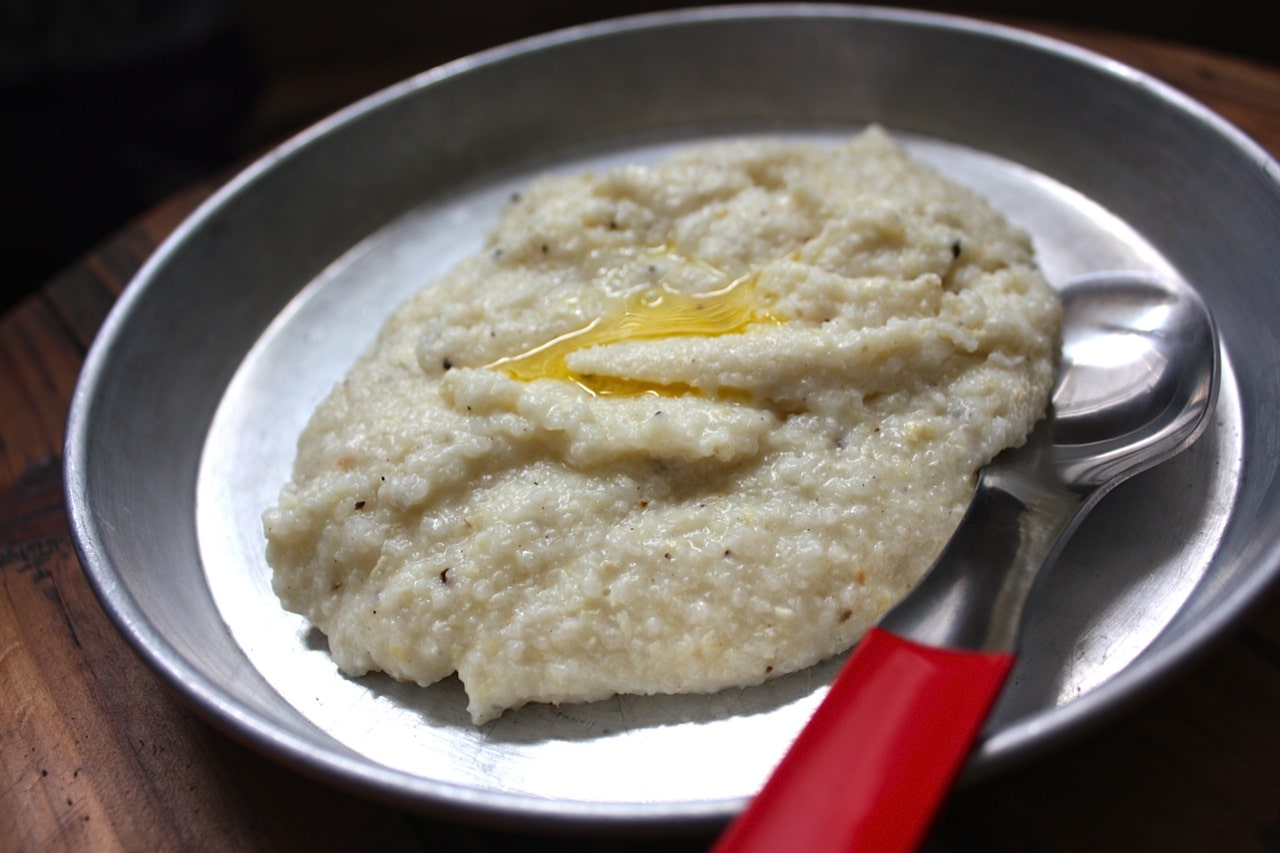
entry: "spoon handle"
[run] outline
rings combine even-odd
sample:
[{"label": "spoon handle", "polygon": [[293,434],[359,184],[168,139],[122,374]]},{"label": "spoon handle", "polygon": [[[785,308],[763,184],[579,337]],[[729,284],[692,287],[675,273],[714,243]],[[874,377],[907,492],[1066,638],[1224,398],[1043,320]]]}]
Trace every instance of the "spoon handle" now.
[{"label": "spoon handle", "polygon": [[908,851],[916,848],[946,794],[1015,660],[1012,653],[963,651],[926,646],[874,627],[862,640],[810,721],[761,791],[720,839],[715,853],[746,853],[752,851],[804,850],[813,853],[857,850]]},{"label": "spoon handle", "polygon": [[1043,463],[1046,435],[1042,429],[1024,447],[1006,453],[983,469],[967,512],[935,565],[920,584],[863,637],[813,716],[764,787],[724,835],[716,853],[787,850],[822,851],[909,851],[918,845],[964,761],[1013,664],[1015,640],[1023,606],[1038,571],[1086,505],[1086,497],[1063,488]]}]

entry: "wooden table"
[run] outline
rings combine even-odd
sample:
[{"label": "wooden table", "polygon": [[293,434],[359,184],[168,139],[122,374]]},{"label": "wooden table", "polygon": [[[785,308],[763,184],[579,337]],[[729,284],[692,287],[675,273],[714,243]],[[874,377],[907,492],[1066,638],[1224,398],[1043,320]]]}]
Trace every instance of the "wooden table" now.
[{"label": "wooden table", "polygon": [[[62,440],[67,407],[86,349],[115,298],[158,244],[214,187],[195,187],[134,222],[0,320],[0,704],[0,850],[91,849],[189,849],[260,850],[345,848],[503,850],[706,849],[710,838],[650,839],[542,838],[402,814],[295,775],[220,734],[178,702],[117,635],[88,587],[70,541],[61,492]],[[1186,678],[1096,734],[1022,769],[959,792],[950,800],[927,846],[931,850],[1280,850],[1280,595],[1272,594],[1231,639]],[[1039,28],[1153,73],[1208,104],[1280,156],[1280,70],[1170,44],[1083,30]]]}]

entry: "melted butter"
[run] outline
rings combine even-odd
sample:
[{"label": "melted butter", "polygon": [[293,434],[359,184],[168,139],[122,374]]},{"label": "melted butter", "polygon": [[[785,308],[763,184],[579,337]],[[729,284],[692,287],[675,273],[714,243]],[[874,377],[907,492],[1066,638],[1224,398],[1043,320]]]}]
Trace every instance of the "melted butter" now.
[{"label": "melted butter", "polygon": [[[698,293],[685,293],[660,283],[625,298],[616,312],[594,319],[579,329],[569,332],[522,353],[493,362],[487,367],[500,369],[521,382],[549,378],[572,382],[597,396],[652,394],[679,396],[701,393],[686,383],[658,383],[620,377],[578,373],[569,369],[567,361],[568,354],[591,347],[636,340],[653,340],[687,336],[715,336],[739,334],[756,323],[782,323],[762,305],[756,289],[758,274],[752,273],[715,290]],[[735,399],[746,393],[726,389],[720,396]]]}]

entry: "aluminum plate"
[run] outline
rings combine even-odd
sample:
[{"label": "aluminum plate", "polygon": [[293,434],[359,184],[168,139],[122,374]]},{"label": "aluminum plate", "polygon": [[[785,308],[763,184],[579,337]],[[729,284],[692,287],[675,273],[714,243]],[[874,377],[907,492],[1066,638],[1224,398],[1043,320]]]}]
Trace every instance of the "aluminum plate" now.
[{"label": "aluminum plate", "polygon": [[726,819],[756,790],[817,702],[838,661],[752,688],[691,697],[631,697],[562,708],[530,706],[477,729],[469,723],[457,679],[423,690],[380,677],[344,679],[329,661],[322,636],[280,609],[271,593],[259,518],[287,477],[297,432],[396,303],[478,247],[508,194],[540,174],[651,160],[683,146],[730,136],[763,135],[831,141],[878,122],[943,173],[980,191],[1033,235],[1044,271],[1057,283],[1097,270],[1135,269],[1182,277],[1202,293],[1216,314],[1224,344],[1224,378],[1215,422],[1192,451],[1119,487],[1092,514],[1031,601],[1020,662],[968,768],[968,778],[995,773],[1100,722],[1173,676],[1234,624],[1277,576],[1280,514],[1273,463],[1244,470],[1251,459],[1274,460],[1280,439],[1268,413],[1278,410],[1275,270],[1280,269],[1280,169],[1262,150],[1206,109],[1138,72],[1092,54],[1026,33],[945,16],[843,7],[779,6],[689,11],[613,21],[517,43],[431,71],[361,102],[284,144],[230,183],[172,235],[125,292],[90,353],[67,428],[67,498],[81,558],[103,604],[136,650],[201,712],[232,734],[292,766],[379,799],[425,811],[516,823],[697,824]]}]

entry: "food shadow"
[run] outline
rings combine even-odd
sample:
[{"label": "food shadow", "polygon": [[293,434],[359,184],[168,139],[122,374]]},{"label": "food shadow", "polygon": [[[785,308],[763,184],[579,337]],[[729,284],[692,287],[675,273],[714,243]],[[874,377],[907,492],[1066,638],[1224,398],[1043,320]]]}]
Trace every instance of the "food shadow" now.
[{"label": "food shadow", "polygon": [[[620,736],[631,732],[677,726],[703,726],[731,719],[771,714],[796,703],[817,704],[817,693],[833,680],[847,653],[790,674],[774,677],[759,685],[742,688],[730,688],[707,694],[618,695],[599,701],[561,704],[531,703],[477,727],[469,718],[465,689],[456,674],[427,687],[397,681],[381,673],[372,673],[360,679],[373,696],[417,717],[424,726],[435,728],[476,729],[488,743],[519,745],[555,740],[583,741]],[[313,631],[308,641],[327,648],[323,634]]]}]

